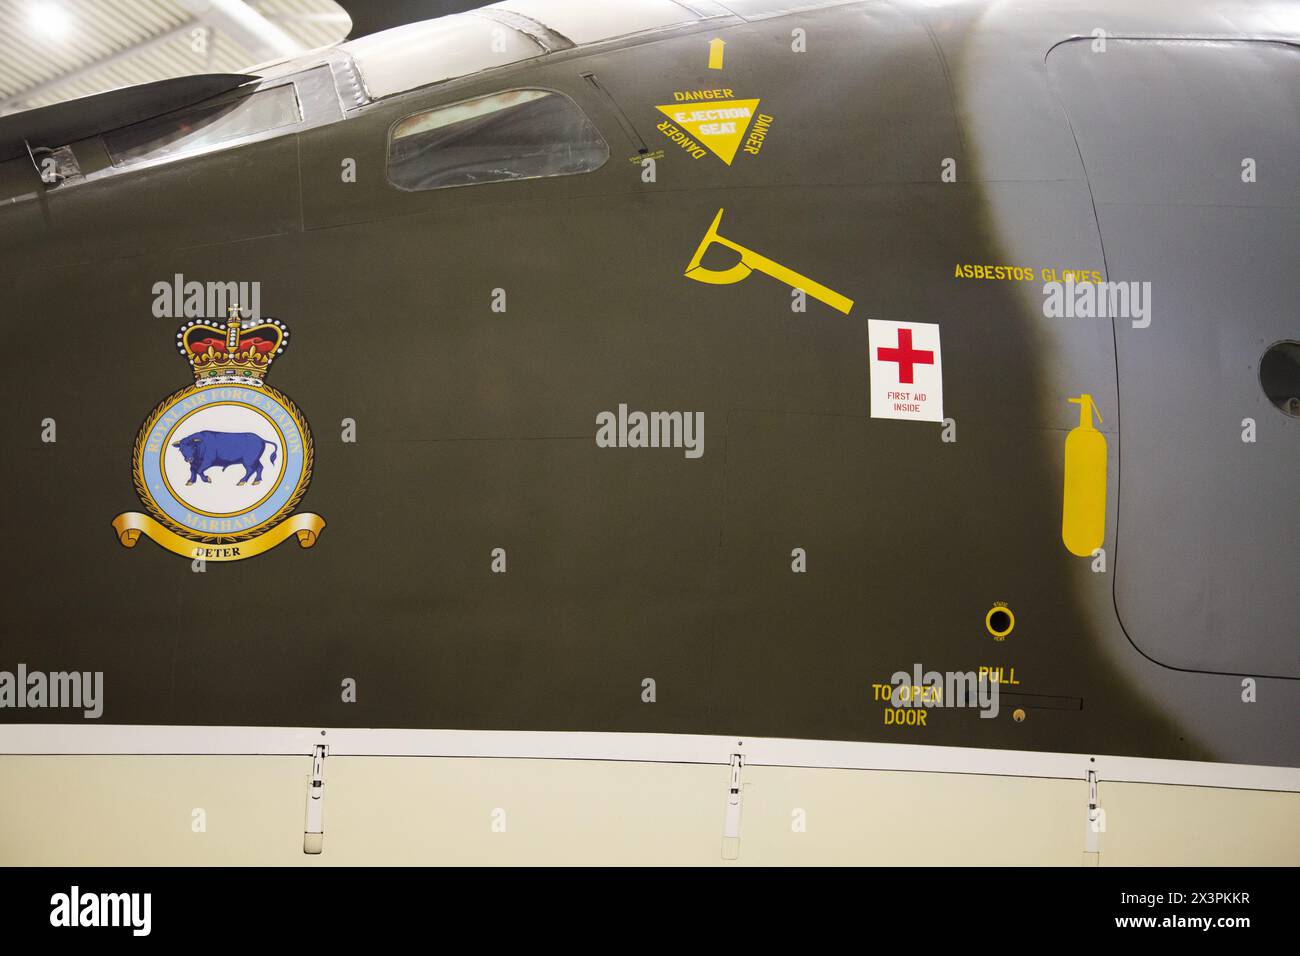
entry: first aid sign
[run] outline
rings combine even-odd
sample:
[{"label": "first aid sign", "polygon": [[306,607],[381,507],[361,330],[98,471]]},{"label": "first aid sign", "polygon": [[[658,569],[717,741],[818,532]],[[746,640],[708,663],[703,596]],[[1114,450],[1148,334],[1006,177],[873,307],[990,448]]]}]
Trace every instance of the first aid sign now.
[{"label": "first aid sign", "polygon": [[871,417],[937,422],[943,422],[942,401],[942,372],[940,348],[940,327],[936,324],[898,322],[882,320],[868,320],[870,362]]}]

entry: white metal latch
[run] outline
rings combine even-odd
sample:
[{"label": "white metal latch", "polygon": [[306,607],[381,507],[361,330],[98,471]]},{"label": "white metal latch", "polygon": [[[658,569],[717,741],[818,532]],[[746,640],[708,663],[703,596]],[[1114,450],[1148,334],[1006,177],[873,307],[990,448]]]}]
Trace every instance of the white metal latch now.
[{"label": "white metal latch", "polygon": [[1105,829],[1105,812],[1099,804],[1097,771],[1089,770],[1087,774],[1088,790],[1088,804],[1085,835],[1084,859],[1085,865],[1096,865],[1099,859],[1100,847],[1100,835]]},{"label": "white metal latch", "polygon": [[307,794],[303,849],[304,854],[318,855],[323,851],[323,764],[328,752],[326,744],[319,744],[314,747],[312,766],[312,772]]},{"label": "white metal latch", "polygon": [[730,761],[730,774],[722,847],[722,859],[733,860],[739,858],[739,847],[741,820],[743,784],[741,778],[743,759],[742,754],[732,754]]}]

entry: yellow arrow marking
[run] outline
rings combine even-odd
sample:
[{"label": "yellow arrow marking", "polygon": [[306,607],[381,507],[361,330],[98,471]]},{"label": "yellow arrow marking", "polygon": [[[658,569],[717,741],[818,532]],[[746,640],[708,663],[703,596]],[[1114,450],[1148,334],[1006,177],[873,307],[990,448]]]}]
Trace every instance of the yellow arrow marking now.
[{"label": "yellow arrow marking", "polygon": [[714,38],[709,43],[709,54],[708,69],[723,69],[724,47],[726,42],[719,38]]}]

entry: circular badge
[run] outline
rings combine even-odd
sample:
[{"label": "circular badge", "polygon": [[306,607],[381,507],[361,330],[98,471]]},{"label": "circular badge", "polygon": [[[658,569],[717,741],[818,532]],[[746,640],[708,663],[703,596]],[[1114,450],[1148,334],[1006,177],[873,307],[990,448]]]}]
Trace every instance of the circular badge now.
[{"label": "circular badge", "polygon": [[171,394],[146,418],[134,447],[134,481],[143,504],[160,523],[182,536],[215,543],[243,541],[258,535],[290,515],[306,491],[312,474],[313,446],[309,427],[301,412],[285,395],[266,385],[195,385]]}]

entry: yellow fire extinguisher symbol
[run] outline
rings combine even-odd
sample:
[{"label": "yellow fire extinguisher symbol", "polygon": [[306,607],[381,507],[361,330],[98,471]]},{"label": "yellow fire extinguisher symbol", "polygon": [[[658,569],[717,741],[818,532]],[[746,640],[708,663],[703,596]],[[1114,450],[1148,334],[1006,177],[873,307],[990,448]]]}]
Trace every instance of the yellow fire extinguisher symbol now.
[{"label": "yellow fire extinguisher symbol", "polygon": [[1104,435],[1094,427],[1092,419],[1095,411],[1098,422],[1103,421],[1091,395],[1086,393],[1067,401],[1080,405],[1080,424],[1067,435],[1065,448],[1062,538],[1067,549],[1076,556],[1089,556],[1104,544],[1105,528],[1107,469],[1107,443]]}]

